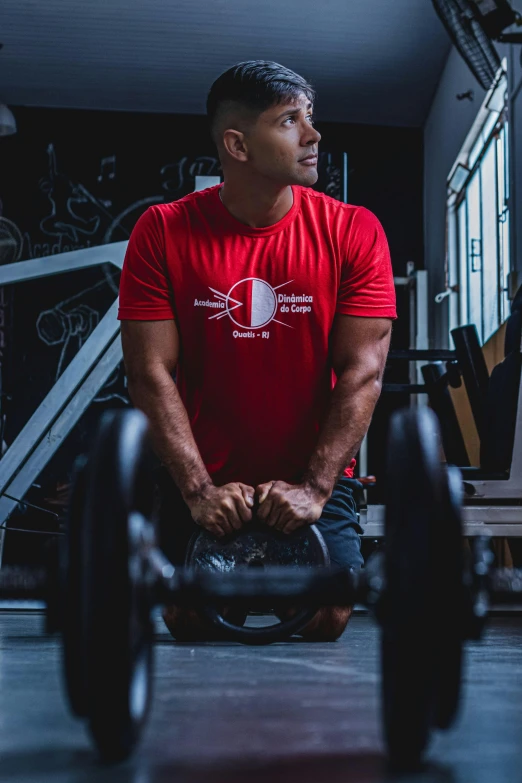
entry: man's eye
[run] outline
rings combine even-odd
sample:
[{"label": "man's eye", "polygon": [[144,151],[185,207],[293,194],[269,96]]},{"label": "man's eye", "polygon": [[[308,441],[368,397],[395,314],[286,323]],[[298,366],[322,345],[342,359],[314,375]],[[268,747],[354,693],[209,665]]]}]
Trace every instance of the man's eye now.
[{"label": "man's eye", "polygon": [[[315,124],[315,120],[313,115],[309,114],[311,115],[307,115],[307,119],[309,119],[310,123],[310,124],[314,125]],[[295,117],[289,117],[285,119],[283,124],[287,123],[290,120],[295,121]]]}]

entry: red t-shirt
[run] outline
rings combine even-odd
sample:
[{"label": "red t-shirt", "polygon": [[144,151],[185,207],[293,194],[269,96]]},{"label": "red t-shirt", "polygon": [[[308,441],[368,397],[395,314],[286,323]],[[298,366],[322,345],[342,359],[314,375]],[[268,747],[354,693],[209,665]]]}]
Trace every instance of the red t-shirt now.
[{"label": "red t-shirt", "polygon": [[[308,188],[293,186],[294,205],[282,220],[268,227],[252,228],[236,220],[222,204],[218,185],[167,204],[152,206],[140,217],[130,237],[120,284],[119,319],[144,320],[175,319],[180,336],[180,354],[176,382],[205,466],[217,486],[236,480],[253,486],[274,479],[298,484],[313,452],[335,380],[328,356],[329,335],[336,313],[358,316],[396,318],[395,293],[387,239],[377,218],[365,208],[349,205]],[[355,463],[354,459],[344,474],[351,477]]]}]

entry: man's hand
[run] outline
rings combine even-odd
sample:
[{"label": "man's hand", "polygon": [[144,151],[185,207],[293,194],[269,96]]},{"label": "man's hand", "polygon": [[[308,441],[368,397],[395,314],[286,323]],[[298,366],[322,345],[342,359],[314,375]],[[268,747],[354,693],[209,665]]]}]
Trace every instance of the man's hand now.
[{"label": "man's hand", "polygon": [[240,529],[244,523],[250,521],[252,517],[252,508],[254,501],[254,488],[239,482],[234,482],[218,487],[210,484],[195,496],[186,500],[194,521],[217,537],[222,537]]},{"label": "man's hand", "polygon": [[292,485],[282,481],[272,481],[256,486],[256,495],[260,506],[256,516],[268,525],[288,534],[303,526],[312,524],[318,520],[326,503],[328,498],[307,484]]}]

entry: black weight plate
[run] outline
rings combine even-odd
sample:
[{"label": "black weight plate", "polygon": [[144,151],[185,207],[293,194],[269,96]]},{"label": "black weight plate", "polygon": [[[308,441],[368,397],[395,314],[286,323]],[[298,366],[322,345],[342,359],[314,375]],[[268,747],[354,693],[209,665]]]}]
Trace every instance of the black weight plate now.
[{"label": "black weight plate", "polygon": [[446,472],[440,461],[440,441],[436,417],[430,409],[422,408],[401,410],[394,414],[390,423],[387,466],[386,544],[386,593],[382,627],[382,683],[384,728],[391,763],[402,768],[418,765],[430,738],[430,730],[436,720],[436,690],[439,680],[437,656],[440,649],[439,641],[446,631],[444,618],[447,607],[440,597],[440,583],[444,583],[446,548],[452,544],[447,538],[443,515],[447,512]]},{"label": "black weight plate", "polygon": [[[204,530],[194,535],[187,550],[186,565],[196,569],[227,572],[239,568],[274,566],[297,567],[325,566],[330,564],[329,553],[323,538],[316,526],[303,527],[290,535],[286,535],[267,526],[254,521],[232,536],[220,540]],[[204,609],[207,616],[226,638],[246,644],[270,644],[287,638],[303,629],[314,618],[318,607],[300,608],[291,618],[263,627],[244,627],[222,617],[219,607],[209,606]],[[274,611],[274,607],[266,607],[267,614]]]},{"label": "black weight plate", "polygon": [[87,623],[87,661],[89,688],[88,714],[90,729],[102,758],[108,761],[120,760],[128,756],[139,739],[149,708],[151,695],[152,645],[152,628],[149,597],[144,562],[139,553],[140,537],[154,538],[151,524],[147,521],[152,509],[153,484],[147,470],[146,419],[138,410],[104,413],[88,462],[85,525],[86,558],[90,568],[84,574],[84,595]]},{"label": "black weight plate", "polygon": [[61,567],[62,599],[62,655],[63,671],[68,699],[71,710],[77,717],[85,717],[87,709],[87,690],[85,660],[85,618],[82,594],[82,557],[83,545],[82,541],[83,515],[85,504],[85,471],[86,459],[80,456],[75,464],[73,475],[72,489],[67,516],[65,542]]},{"label": "black weight plate", "polygon": [[255,567],[279,565],[299,567],[328,565],[330,561],[328,551],[323,538],[315,526],[308,526],[301,528],[290,535],[284,534],[265,525],[249,523],[236,534],[219,539],[204,530],[194,535],[187,550],[186,561],[187,566],[216,571],[227,571],[240,567]]},{"label": "black weight plate", "polygon": [[447,470],[445,492],[445,511],[440,520],[440,534],[437,538],[437,543],[441,577],[438,581],[439,611],[437,622],[440,626],[441,632],[438,636],[437,668],[435,725],[441,729],[446,729],[452,724],[458,709],[461,689],[463,646],[466,612],[463,575],[464,568],[462,542],[462,477],[458,468],[452,466]]}]

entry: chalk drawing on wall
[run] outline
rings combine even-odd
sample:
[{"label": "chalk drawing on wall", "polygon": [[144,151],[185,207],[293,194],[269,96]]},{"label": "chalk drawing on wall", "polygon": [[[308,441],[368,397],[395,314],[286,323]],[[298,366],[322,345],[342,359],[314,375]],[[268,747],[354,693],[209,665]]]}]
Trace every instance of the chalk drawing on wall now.
[{"label": "chalk drawing on wall", "polygon": [[129,238],[135,224],[142,213],[150,206],[160,203],[165,203],[162,195],[152,196],[138,200],[127,207],[118,215],[112,221],[105,232],[104,239],[104,243],[120,241]]},{"label": "chalk drawing on wall", "polygon": [[178,193],[184,189],[187,182],[189,187],[193,187],[195,176],[222,176],[222,170],[220,162],[218,158],[209,156],[199,156],[192,160],[189,157],[185,156],[178,161],[164,165],[159,172],[162,177],[162,188],[170,194],[174,194]]},{"label": "chalk drawing on wall", "polygon": [[[50,211],[40,222],[40,230],[47,236],[57,237],[59,241],[55,251],[53,246],[52,252],[63,252],[64,248],[62,239],[68,240],[72,245],[66,249],[80,249],[87,246],[104,244],[108,241],[103,236],[104,227],[115,220],[109,209],[112,205],[112,200],[98,198],[80,182],[74,182],[67,176],[61,173],[58,168],[55,148],[51,142],[47,148],[49,172],[47,177],[39,181],[40,189],[45,193],[50,204]],[[97,178],[98,184],[114,180],[116,175],[116,155],[101,158],[100,165],[100,172]],[[110,264],[102,264],[101,270],[112,292],[118,294],[119,271]]]},{"label": "chalk drawing on wall", "polygon": [[0,198],[0,265],[14,263],[21,259],[23,243],[23,237],[21,232],[17,225],[11,220],[3,216],[3,203]]},{"label": "chalk drawing on wall", "polygon": [[86,210],[84,205],[89,203],[90,199],[86,197],[85,189],[71,181],[69,177],[59,172],[57,168],[55,149],[53,144],[49,144],[47,148],[49,172],[48,176],[41,179],[39,183],[40,190],[45,193],[50,204],[50,211],[40,222],[40,229],[45,235],[54,237],[65,235],[71,242],[78,243],[82,236],[95,236],[100,224],[100,216],[91,213],[92,209]]},{"label": "chalk drawing on wall", "polygon": [[[100,321],[100,313],[81,299],[105,284],[101,281],[58,303],[53,307],[41,312],[37,319],[36,326],[38,337],[48,346],[62,346],[54,376],[55,383],[69,363],[83,346]],[[99,402],[117,398],[128,404],[128,400],[116,387],[123,373],[118,369],[110,377],[103,388],[93,401]]]},{"label": "chalk drawing on wall", "polygon": [[[112,183],[115,179],[116,175],[116,155],[110,155],[112,156],[102,157],[100,164],[100,172],[97,178],[98,184],[103,184],[107,181]],[[112,202],[109,198],[104,200],[100,199],[100,202],[107,208],[112,206]]]},{"label": "chalk drawing on wall", "polygon": [[21,256],[23,244],[23,237],[21,232],[17,225],[12,221],[4,217],[0,216],[0,264],[3,265],[17,262]]},{"label": "chalk drawing on wall", "polygon": [[124,210],[113,218],[105,231],[103,241],[105,243],[121,241],[129,238],[133,228],[138,219],[147,208],[155,204],[165,203],[166,200],[174,200],[187,187],[193,187],[195,176],[204,175],[221,175],[220,163],[218,158],[207,156],[199,156],[194,159],[184,156],[179,160],[165,165],[159,170],[162,181],[162,188],[166,193],[154,195],[140,199],[127,206]]}]

